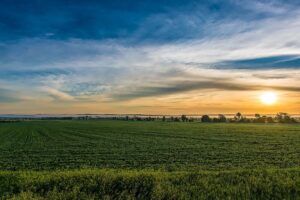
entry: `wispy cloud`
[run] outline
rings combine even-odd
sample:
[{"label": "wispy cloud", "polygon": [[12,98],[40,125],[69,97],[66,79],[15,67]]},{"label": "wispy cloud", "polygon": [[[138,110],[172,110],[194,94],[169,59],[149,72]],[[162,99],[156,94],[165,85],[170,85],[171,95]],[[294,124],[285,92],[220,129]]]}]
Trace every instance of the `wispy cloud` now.
[{"label": "wispy cloud", "polygon": [[269,90],[280,90],[287,91],[300,92],[300,87],[296,86],[286,86],[266,85],[246,84],[227,81],[220,81],[216,79],[204,81],[182,81],[170,83],[165,83],[165,85],[153,86],[146,86],[128,89],[124,90],[112,95],[114,101],[115,100],[122,101],[126,100],[130,100],[138,98],[149,97],[155,97],[163,95],[178,94],[191,91],[196,91],[200,93],[206,90],[219,91],[246,91]]},{"label": "wispy cloud", "polygon": [[65,101],[73,101],[74,99],[75,98],[70,95],[64,92],[58,90],[54,88],[45,87],[41,89],[43,90],[42,91],[46,92],[49,96],[56,100]]},{"label": "wispy cloud", "polygon": [[284,14],[290,10],[293,9],[292,5],[287,4],[283,3],[282,2],[277,0],[262,1],[252,0],[254,1],[241,0],[243,1],[238,0],[234,0],[233,2],[242,7],[256,13],[272,14],[276,15],[280,14]]},{"label": "wispy cloud", "polygon": [[228,68],[235,69],[251,69],[255,70],[260,69],[270,69],[283,68],[287,69],[289,68],[293,68],[295,69],[300,68],[300,54],[298,55],[282,55],[265,57],[261,57],[249,59],[244,59],[229,61],[225,61],[218,63],[214,64],[216,68],[220,68],[224,69]]}]

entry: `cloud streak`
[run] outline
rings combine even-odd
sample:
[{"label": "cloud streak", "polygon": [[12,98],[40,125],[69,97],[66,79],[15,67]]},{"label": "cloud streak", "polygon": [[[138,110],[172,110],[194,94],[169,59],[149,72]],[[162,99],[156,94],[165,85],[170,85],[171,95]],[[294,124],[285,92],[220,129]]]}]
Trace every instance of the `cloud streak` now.
[{"label": "cloud streak", "polygon": [[47,88],[43,88],[41,89],[45,92],[51,97],[56,100],[65,101],[73,101],[74,99],[75,98],[70,95],[66,93],[53,88],[45,87]]},{"label": "cloud streak", "polygon": [[247,84],[237,83],[226,81],[220,81],[216,79],[213,79],[208,81],[185,81],[169,83],[165,83],[165,85],[155,86],[149,86],[137,87],[130,91],[123,89],[127,92],[118,92],[117,94],[113,94],[112,97],[114,100],[121,101],[132,100],[132,99],[148,97],[154,97],[168,95],[176,94],[180,94],[192,91],[196,91],[200,93],[205,90],[222,91],[246,91],[269,90],[280,90],[285,91],[300,92],[300,87],[296,86],[285,86],[263,85]]},{"label": "cloud streak", "polygon": [[227,69],[225,68],[234,69],[254,69],[252,70],[261,69],[270,69],[283,68],[287,69],[289,68],[293,68],[295,69],[300,68],[300,55],[278,55],[280,56],[275,56],[263,57],[248,59],[244,59],[229,61],[225,61],[218,63],[214,64],[216,68]]}]

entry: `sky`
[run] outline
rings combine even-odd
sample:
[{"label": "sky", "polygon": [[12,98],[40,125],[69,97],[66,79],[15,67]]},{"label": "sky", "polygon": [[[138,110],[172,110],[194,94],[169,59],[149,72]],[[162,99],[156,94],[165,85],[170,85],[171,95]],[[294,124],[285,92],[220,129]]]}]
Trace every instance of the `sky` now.
[{"label": "sky", "polygon": [[[275,113],[279,112],[300,113],[300,2],[296,0],[197,0],[162,0],[158,1],[148,0],[88,0],[0,0],[0,114],[47,114],[108,113],[179,114],[234,113]],[[273,92],[277,97],[277,101],[271,105],[262,104],[259,97],[267,92]]]}]

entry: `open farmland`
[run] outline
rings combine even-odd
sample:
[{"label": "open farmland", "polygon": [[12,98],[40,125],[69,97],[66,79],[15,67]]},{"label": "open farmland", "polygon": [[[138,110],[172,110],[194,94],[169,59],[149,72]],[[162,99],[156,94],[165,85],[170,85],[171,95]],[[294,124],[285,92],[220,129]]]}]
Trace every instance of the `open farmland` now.
[{"label": "open farmland", "polygon": [[[222,124],[159,122],[113,121],[76,121],[32,121],[0,124],[0,190],[1,194],[11,196],[16,193],[16,198],[30,198],[41,197],[53,199],[61,197],[72,199],[81,195],[86,195],[81,198],[114,198],[115,193],[124,198],[153,199],[177,199],[194,198],[200,195],[210,194],[211,199],[227,195],[228,197],[294,199],[300,198],[300,125],[263,124]],[[149,194],[142,190],[149,190]],[[86,183],[87,179],[92,186]],[[147,195],[142,197],[138,195]]]},{"label": "open farmland", "polygon": [[300,166],[300,125],[282,125],[226,124],[184,123],[105,121],[36,121],[32,122],[24,122],[0,125],[0,170],[20,170],[25,169],[40,170],[90,167],[113,168],[166,168],[170,170],[180,170],[203,169],[207,170],[224,169],[256,168],[265,167],[286,168]]}]

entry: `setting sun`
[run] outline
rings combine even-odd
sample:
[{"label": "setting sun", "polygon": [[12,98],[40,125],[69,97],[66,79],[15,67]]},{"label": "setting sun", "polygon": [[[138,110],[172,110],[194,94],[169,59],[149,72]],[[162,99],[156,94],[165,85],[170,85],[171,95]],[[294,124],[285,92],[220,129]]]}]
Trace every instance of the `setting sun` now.
[{"label": "setting sun", "polygon": [[277,94],[273,92],[266,92],[262,94],[261,94],[260,98],[261,102],[267,105],[271,105],[275,103],[276,103],[277,99]]}]

